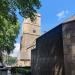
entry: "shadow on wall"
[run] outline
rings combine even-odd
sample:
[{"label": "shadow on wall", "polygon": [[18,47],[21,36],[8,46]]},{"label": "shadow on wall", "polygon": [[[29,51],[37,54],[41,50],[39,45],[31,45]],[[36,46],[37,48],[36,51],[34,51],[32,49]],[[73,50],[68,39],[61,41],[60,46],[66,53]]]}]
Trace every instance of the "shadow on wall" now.
[{"label": "shadow on wall", "polygon": [[62,25],[60,25],[58,26],[52,30],[51,30],[40,37],[36,40],[36,48],[32,50],[32,64],[31,69],[32,67],[31,71],[32,69],[31,73],[32,71],[32,75],[65,75],[64,72],[64,62],[63,47],[62,32]]}]

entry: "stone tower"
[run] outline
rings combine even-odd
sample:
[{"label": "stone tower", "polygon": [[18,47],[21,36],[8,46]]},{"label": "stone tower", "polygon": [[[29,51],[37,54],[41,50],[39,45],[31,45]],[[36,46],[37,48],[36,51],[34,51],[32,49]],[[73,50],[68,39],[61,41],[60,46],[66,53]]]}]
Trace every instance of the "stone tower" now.
[{"label": "stone tower", "polygon": [[23,33],[21,41],[21,48],[20,51],[21,49],[20,53],[20,57],[19,66],[31,66],[31,50],[35,47],[36,41],[36,37],[37,39],[40,35],[40,16],[38,13],[36,16],[36,20],[32,22],[31,21],[28,17],[28,19],[24,19],[23,24]]}]

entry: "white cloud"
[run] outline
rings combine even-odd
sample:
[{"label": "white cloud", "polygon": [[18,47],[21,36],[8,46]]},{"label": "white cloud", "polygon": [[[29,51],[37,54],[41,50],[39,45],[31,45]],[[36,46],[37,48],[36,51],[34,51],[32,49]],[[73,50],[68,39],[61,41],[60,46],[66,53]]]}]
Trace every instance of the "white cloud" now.
[{"label": "white cloud", "polygon": [[56,14],[57,18],[58,16],[58,20],[65,18],[69,12],[68,10],[63,10]]},{"label": "white cloud", "polygon": [[16,43],[15,46],[14,51],[13,49],[13,53],[9,54],[14,57],[15,57],[19,56],[20,52],[20,43]]}]

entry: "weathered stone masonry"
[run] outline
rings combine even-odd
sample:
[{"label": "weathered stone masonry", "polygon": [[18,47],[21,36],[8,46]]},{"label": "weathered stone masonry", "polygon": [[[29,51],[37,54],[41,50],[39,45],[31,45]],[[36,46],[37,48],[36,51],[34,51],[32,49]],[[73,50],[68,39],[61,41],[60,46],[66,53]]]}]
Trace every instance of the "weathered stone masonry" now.
[{"label": "weathered stone masonry", "polygon": [[32,75],[58,75],[56,74],[61,75],[75,75],[75,20],[73,19],[68,21],[67,21],[59,25],[53,29],[49,31],[40,37],[36,40],[36,48],[32,50],[32,55],[31,53],[32,57],[32,67],[31,65],[32,69]]}]

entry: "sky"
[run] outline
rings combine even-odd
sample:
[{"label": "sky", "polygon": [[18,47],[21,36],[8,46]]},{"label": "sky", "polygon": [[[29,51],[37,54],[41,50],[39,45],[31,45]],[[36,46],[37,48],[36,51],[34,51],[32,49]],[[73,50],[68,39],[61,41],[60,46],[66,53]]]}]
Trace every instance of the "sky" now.
[{"label": "sky", "polygon": [[[50,30],[61,23],[65,20],[71,16],[75,14],[75,0],[40,0],[42,5],[40,9],[39,8],[38,12],[41,16],[41,34],[43,34],[48,31]],[[11,55],[14,56],[19,56],[20,46],[20,42],[21,30],[20,28],[20,33],[17,39],[16,38],[15,48],[13,52],[15,52]],[[17,12],[17,16],[20,23],[21,28],[22,27],[23,17],[22,17],[18,14],[18,10]]]}]

